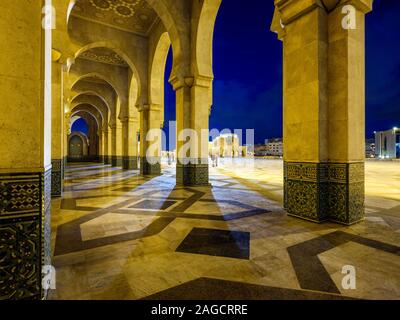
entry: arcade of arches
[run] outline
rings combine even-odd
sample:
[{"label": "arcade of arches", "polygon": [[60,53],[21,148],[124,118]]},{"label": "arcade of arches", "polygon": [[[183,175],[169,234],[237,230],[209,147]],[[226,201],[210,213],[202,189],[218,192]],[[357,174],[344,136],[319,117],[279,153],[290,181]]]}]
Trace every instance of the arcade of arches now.
[{"label": "arcade of arches", "polygon": [[[324,267],[302,258],[303,249],[311,255],[314,247],[329,241],[347,245],[351,242],[378,251],[384,258],[399,249],[378,240],[385,240],[381,234],[370,241],[356,234],[364,215],[364,15],[372,10],[372,0],[276,0],[271,29],[283,43],[284,69],[284,208],[256,192],[252,195],[254,203],[246,205],[246,188],[235,190],[233,179],[222,178],[211,171],[206,159],[196,159],[188,164],[179,157],[175,168],[171,166],[161,171],[161,147],[155,148],[144,138],[150,130],[162,128],[164,123],[164,76],[168,51],[173,50],[173,66],[169,81],[176,93],[176,111],[177,131],[192,129],[202,140],[201,129],[208,129],[213,95],[212,45],[215,20],[222,0],[47,0],[27,1],[22,11],[18,1],[2,0],[0,4],[1,43],[7,43],[0,52],[0,91],[2,95],[0,118],[0,277],[0,299],[42,298],[48,293],[41,280],[43,266],[54,265],[57,272],[57,298],[143,298],[188,282],[189,287],[203,286],[203,291],[212,294],[212,286],[223,284],[224,265],[247,274],[229,283],[233,291],[240,282],[265,284],[265,293],[291,297],[338,297],[340,290]],[[240,247],[252,246],[251,252],[227,246],[222,254],[210,252],[210,256],[225,256],[227,260],[215,260],[211,272],[197,272],[191,262],[202,268],[201,261],[190,257],[202,251],[195,244],[209,238],[224,241],[233,235],[228,230],[251,228],[232,236],[241,242]],[[273,243],[255,238],[270,221],[267,238],[279,229],[283,238],[287,228],[286,247],[267,263],[262,258],[273,248]],[[354,6],[360,27],[354,30],[341,29],[342,7],[347,4]],[[266,281],[268,264],[293,275],[281,279],[282,285]],[[43,19],[42,8],[52,2],[55,28],[42,28]],[[89,126],[89,133],[71,132],[71,126],[79,119],[84,119]],[[137,261],[135,269],[126,267],[129,261]],[[353,226],[347,231],[336,230],[342,225]],[[135,213],[141,218],[134,223],[129,220]],[[301,245],[296,240],[296,233],[303,235]],[[291,263],[283,267],[279,263],[290,258]],[[184,141],[177,141],[178,152],[184,145]],[[284,292],[271,287],[290,287]],[[102,259],[106,261],[100,268],[96,261]],[[179,289],[169,296],[179,298]],[[220,214],[210,214],[215,206]],[[327,245],[320,253],[335,247]],[[179,272],[180,265],[189,267]],[[93,162],[75,164],[83,160]]]}]

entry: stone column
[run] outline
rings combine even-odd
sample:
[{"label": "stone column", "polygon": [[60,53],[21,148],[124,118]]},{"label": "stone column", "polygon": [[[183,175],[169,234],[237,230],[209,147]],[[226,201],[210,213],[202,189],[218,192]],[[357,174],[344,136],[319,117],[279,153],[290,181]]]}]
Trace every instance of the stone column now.
[{"label": "stone column", "polygon": [[63,134],[64,144],[64,177],[68,160],[69,144],[69,136],[71,133],[71,112],[70,114],[69,112],[64,114],[64,129]]},{"label": "stone column", "polygon": [[50,232],[51,184],[51,68],[52,61],[51,52],[51,31],[42,29],[42,11],[45,1],[25,1],[22,8],[20,1],[4,0],[0,3],[0,42],[4,44],[0,53],[0,88],[2,102],[0,106],[0,136],[3,140],[0,144],[0,291],[0,300],[9,299],[43,299],[46,295],[46,289],[42,284],[42,267],[51,264]]},{"label": "stone column", "polygon": [[364,219],[365,177],[364,169],[365,155],[365,14],[372,10],[372,0],[351,0],[342,1],[337,7],[329,8],[328,23],[328,37],[329,41],[328,52],[328,99],[329,103],[328,112],[329,116],[328,121],[329,133],[328,137],[329,153],[328,173],[329,181],[329,220],[344,224],[351,224]]},{"label": "stone column", "polygon": [[[353,32],[343,28],[342,23],[345,15],[341,13],[341,7],[335,7],[332,1],[281,0],[275,2],[276,10],[273,27],[283,41],[284,59],[283,85],[284,99],[284,206],[289,215],[317,222],[328,220],[336,221],[345,224],[352,224],[362,219],[364,215],[364,174],[363,170],[364,152],[364,61],[364,27],[362,18],[358,30]],[[342,3],[361,3],[361,1],[342,1]],[[361,18],[362,12],[357,9],[357,13]]]},{"label": "stone column", "polygon": [[107,165],[111,163],[110,155],[109,150],[109,132],[108,125],[105,125],[103,131],[103,136],[104,146],[103,151],[104,149],[104,154],[103,159],[104,157],[104,164]]},{"label": "stone column", "polygon": [[117,167],[122,167],[123,152],[122,147],[122,126],[119,120],[118,119],[116,123],[111,126],[112,138],[112,153],[111,162],[112,166]]},{"label": "stone column", "polygon": [[62,196],[64,171],[64,139],[63,135],[64,117],[63,96],[63,92],[62,83],[63,85],[62,73],[63,65],[55,61],[52,64],[52,165],[51,188],[51,192],[52,196],[58,197]]},{"label": "stone column", "polygon": [[123,135],[123,155],[124,153],[123,160],[123,169],[128,170],[134,170],[138,169],[138,156],[137,151],[138,147],[137,132],[139,128],[139,124],[137,119],[131,118],[126,118],[122,121]]},{"label": "stone column", "polygon": [[108,134],[108,139],[109,143],[108,148],[108,159],[110,165],[112,161],[113,148],[112,137],[112,131],[111,127],[109,127]]},{"label": "stone column", "polygon": [[[68,141],[69,136],[71,133],[71,107],[69,99],[67,98],[70,95],[68,87],[68,63],[64,63],[62,71],[62,77],[63,101],[62,99],[64,113],[63,142],[64,155],[63,162],[63,168],[64,166],[63,175],[63,181],[65,178],[65,174],[68,162],[68,152],[69,148]],[[63,59],[68,61],[68,59]]]},{"label": "stone column", "polygon": [[149,136],[148,134],[151,129],[156,129],[160,130],[161,118],[161,106],[152,104],[154,105],[144,105],[139,107],[140,119],[140,171],[142,175],[161,175],[161,143],[160,139],[156,139],[153,141],[148,141]]},{"label": "stone column", "polygon": [[98,148],[99,162],[102,163],[104,162],[104,145],[103,134],[103,130],[100,128],[99,127],[98,134]]},{"label": "stone column", "polygon": [[[170,81],[176,92],[176,109],[177,131],[177,162],[176,177],[178,185],[191,186],[198,186],[209,185],[208,147],[209,131],[209,117],[212,98],[211,90],[212,78],[196,76],[198,77],[187,77],[183,79],[174,78]],[[186,135],[184,129],[189,129]]]}]

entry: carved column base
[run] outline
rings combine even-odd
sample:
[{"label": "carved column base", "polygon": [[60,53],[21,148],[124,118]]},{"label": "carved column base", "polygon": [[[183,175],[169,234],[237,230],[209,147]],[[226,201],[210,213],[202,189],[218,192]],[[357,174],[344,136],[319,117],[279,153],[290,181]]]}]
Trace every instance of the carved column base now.
[{"label": "carved column base", "polygon": [[329,168],[329,220],[335,222],[348,225],[356,223],[364,220],[365,210],[365,167],[364,163],[330,163]]},{"label": "carved column base", "polygon": [[137,170],[138,168],[138,158],[135,156],[124,156],[123,159],[123,169],[126,170]]},{"label": "carved column base", "polygon": [[141,157],[140,160],[140,171],[141,175],[148,175],[152,176],[161,175],[161,160],[160,158],[156,158],[150,159],[150,161],[146,158]]},{"label": "carved column base", "polygon": [[111,157],[107,155],[102,156],[104,157],[104,164],[107,165],[111,164]]},{"label": "carved column base", "polygon": [[356,223],[363,220],[364,216],[364,163],[299,163],[285,162],[284,167],[284,207],[289,215],[317,222],[321,222],[327,220],[348,225]]},{"label": "carved column base", "polygon": [[63,159],[63,163],[62,163],[63,165],[62,176],[63,182],[65,179],[65,174],[68,163],[68,158],[66,155]]},{"label": "carved column base", "polygon": [[50,234],[51,230],[50,223],[51,197],[51,169],[44,172],[30,173],[13,173],[0,175],[0,258],[0,300],[9,299],[15,300],[24,299],[33,299],[37,300],[45,298],[47,293],[42,284],[42,267],[51,264]]},{"label": "carved column base", "polygon": [[208,163],[201,163],[201,161],[198,163],[182,164],[178,161],[176,169],[176,181],[177,185],[188,186],[206,186],[210,185],[209,182],[209,168]]},{"label": "carved column base", "polygon": [[64,166],[63,159],[52,159],[52,163],[51,184],[51,195],[54,197],[61,197],[62,195],[63,188]]},{"label": "carved column base", "polygon": [[123,157],[121,156],[111,156],[111,165],[114,167],[122,167],[123,163]]}]

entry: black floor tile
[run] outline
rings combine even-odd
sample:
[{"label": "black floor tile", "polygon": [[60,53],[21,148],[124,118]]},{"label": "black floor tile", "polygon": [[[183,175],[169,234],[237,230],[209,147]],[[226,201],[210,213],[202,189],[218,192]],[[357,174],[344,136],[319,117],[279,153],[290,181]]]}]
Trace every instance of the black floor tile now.
[{"label": "black floor tile", "polygon": [[250,253],[250,233],[246,232],[222,230],[198,228],[194,228],[175,251],[179,252],[208,255],[244,259],[249,259]]}]

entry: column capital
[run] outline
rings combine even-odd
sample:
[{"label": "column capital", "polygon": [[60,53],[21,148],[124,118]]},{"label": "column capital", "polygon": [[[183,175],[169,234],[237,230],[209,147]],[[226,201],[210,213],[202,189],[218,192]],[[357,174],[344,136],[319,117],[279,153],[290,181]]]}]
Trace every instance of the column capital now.
[{"label": "column capital", "polygon": [[193,76],[195,75],[190,75],[188,76],[180,77],[176,76],[172,77],[169,81],[175,91],[179,89],[184,87],[188,88],[192,88],[194,86],[207,87],[205,88],[211,87],[214,77],[212,76],[201,75]]},{"label": "column capital", "polygon": [[121,122],[124,123],[130,123],[139,122],[139,120],[135,117],[129,116],[125,116],[125,117],[120,119]]},{"label": "column capital", "polygon": [[[372,11],[373,4],[373,0],[341,0],[339,4],[338,4],[333,8],[331,10],[338,6],[350,5],[354,6],[356,9],[364,13],[365,14],[371,11]],[[324,0],[324,2],[327,2],[329,0]]]},{"label": "column capital", "polygon": [[121,124],[113,123],[115,124],[110,124],[110,128],[113,130],[120,129],[122,128],[122,125]]},{"label": "column capital", "polygon": [[[285,25],[287,25],[296,20],[300,17],[306,14],[314,9],[319,7],[324,9],[328,13],[332,11],[339,6],[348,5],[353,5],[357,9],[365,13],[371,12],[372,8],[373,0],[275,0],[275,8],[279,11],[280,21],[283,29]],[[277,24],[273,20],[274,29],[276,29]],[[272,30],[276,32],[278,30]],[[275,20],[275,14],[274,17]]]},{"label": "column capital", "polygon": [[144,104],[137,106],[139,112],[146,111],[161,111],[162,109],[162,105],[158,104]]},{"label": "column capital", "polygon": [[[278,10],[280,14],[280,22],[283,29],[287,25],[304,15],[318,7],[322,8],[326,10],[323,3],[319,0],[275,0],[275,4],[276,10]],[[334,1],[338,2],[341,0],[333,0],[331,1],[327,0],[328,3]]]}]

